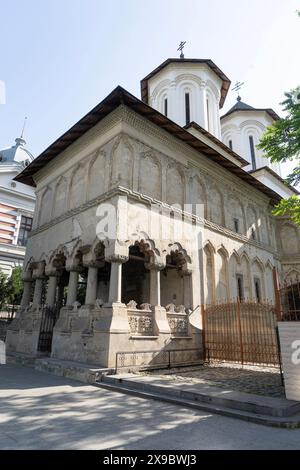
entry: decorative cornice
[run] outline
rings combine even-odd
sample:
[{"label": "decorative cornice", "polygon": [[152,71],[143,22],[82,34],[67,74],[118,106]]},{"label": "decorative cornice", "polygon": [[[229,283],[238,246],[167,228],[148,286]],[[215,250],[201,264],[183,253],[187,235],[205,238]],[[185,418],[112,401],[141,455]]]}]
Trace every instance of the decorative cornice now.
[{"label": "decorative cornice", "polygon": [[29,237],[31,238],[63,221],[100,204],[115,196],[124,195],[136,201],[151,205],[157,205],[165,209],[169,212],[178,214],[184,216],[184,218],[190,220],[195,223],[202,224],[206,228],[242,243],[262,249],[276,256],[276,251],[269,246],[250,239],[243,235],[235,233],[228,229],[206,219],[204,219],[188,212],[181,210],[166,203],[140,193],[121,186],[117,186],[100,196],[84,204],[65,213],[48,223],[30,232]]}]

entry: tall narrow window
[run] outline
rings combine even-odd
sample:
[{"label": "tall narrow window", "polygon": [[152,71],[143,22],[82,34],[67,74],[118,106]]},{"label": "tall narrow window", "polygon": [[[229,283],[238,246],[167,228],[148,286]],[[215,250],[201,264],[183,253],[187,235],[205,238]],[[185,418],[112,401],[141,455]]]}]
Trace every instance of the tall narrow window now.
[{"label": "tall narrow window", "polygon": [[33,220],[31,217],[27,217],[22,215],[21,217],[21,221],[18,239],[17,244],[20,246],[26,246],[29,232],[30,232],[32,228],[32,224]]},{"label": "tall narrow window", "polygon": [[168,116],[168,101],[166,97],[164,100],[164,115],[167,116]]},{"label": "tall narrow window", "polygon": [[259,304],[261,301],[261,290],[260,279],[258,278],[254,278],[254,281],[255,291],[256,300]]},{"label": "tall narrow window", "polygon": [[256,234],[255,229],[253,226],[251,229],[251,236],[252,240],[256,240]]},{"label": "tall narrow window", "polygon": [[236,233],[239,233],[239,219],[235,218],[233,219],[234,223],[234,228]]},{"label": "tall narrow window", "polygon": [[229,140],[229,148],[232,150],[233,149],[232,140]]},{"label": "tall narrow window", "polygon": [[185,104],[186,120],[186,124],[187,126],[190,122],[190,95],[189,93],[185,93]]},{"label": "tall narrow window", "polygon": [[207,130],[210,130],[210,114],[209,105],[209,101],[207,98],[206,102],[207,112]]},{"label": "tall narrow window", "polygon": [[253,136],[249,136],[250,153],[251,155],[252,169],[255,170],[256,170],[256,160],[255,149]]},{"label": "tall narrow window", "polygon": [[236,275],[237,287],[237,294],[240,301],[242,301],[244,298],[244,288],[243,275],[239,274]]}]

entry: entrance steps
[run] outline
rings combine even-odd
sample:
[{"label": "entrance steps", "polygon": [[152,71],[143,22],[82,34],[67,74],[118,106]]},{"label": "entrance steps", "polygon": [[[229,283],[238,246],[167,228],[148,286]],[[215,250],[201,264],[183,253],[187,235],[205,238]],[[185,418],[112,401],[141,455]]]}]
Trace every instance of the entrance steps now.
[{"label": "entrance steps", "polygon": [[229,390],[217,387],[212,387],[205,384],[197,384],[175,383],[174,380],[155,376],[132,374],[102,376],[95,384],[99,387],[104,388],[112,391],[124,393],[147,399],[151,399],[163,401],[181,406],[240,419],[270,426],[292,428],[300,426],[300,403],[287,400],[283,398],[276,398],[251,394]]},{"label": "entrance steps", "polygon": [[49,373],[86,383],[93,384],[104,375],[113,373],[115,369],[104,368],[100,366],[71,361],[62,360],[46,357],[33,357],[25,354],[21,354],[10,354],[7,359],[7,362],[32,367],[39,371]]}]

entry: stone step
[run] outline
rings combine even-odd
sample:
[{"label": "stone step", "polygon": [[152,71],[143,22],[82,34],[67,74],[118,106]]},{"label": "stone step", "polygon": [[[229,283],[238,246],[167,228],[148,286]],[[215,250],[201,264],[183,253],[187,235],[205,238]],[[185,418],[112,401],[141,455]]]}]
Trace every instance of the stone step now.
[{"label": "stone step", "polygon": [[[285,401],[285,405],[280,401],[283,399],[275,399],[248,394],[234,392],[237,398],[221,399],[213,395],[211,390],[206,392],[198,393],[185,390],[178,390],[164,386],[153,385],[141,382],[132,378],[128,379],[118,376],[103,376],[100,381],[95,382],[97,386],[109,389],[113,391],[125,393],[137,396],[143,398],[160,400],[204,411],[211,412],[262,424],[272,426],[293,428],[300,426],[300,404],[298,403]],[[217,394],[231,393],[222,389],[218,389]],[[273,406],[270,402],[266,407],[266,399],[273,400]],[[245,394],[248,401],[248,406],[244,396]]]}]

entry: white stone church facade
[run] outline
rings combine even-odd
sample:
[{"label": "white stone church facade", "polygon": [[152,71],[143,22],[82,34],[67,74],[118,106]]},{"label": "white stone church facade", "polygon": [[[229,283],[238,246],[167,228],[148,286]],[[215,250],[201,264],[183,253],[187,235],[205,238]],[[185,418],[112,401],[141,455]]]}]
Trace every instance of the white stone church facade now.
[{"label": "white stone church facade", "polygon": [[[272,109],[254,109],[240,101],[221,119],[220,114],[231,82],[211,60],[169,59],[141,81],[142,101],[119,87],[47,149],[17,177],[17,181],[36,187],[37,202],[32,233],[28,242],[24,271],[25,285],[21,308],[8,333],[7,351],[39,355],[42,304],[61,310],[54,328],[51,352],[52,357],[113,367],[117,351],[200,348],[202,336],[201,305],[238,297],[274,301],[273,268],[277,269],[281,278],[293,278],[300,274],[300,231],[287,219],[275,219],[271,213],[273,205],[283,197],[297,193],[295,189],[285,186],[276,167],[271,168],[256,146],[267,125],[278,118]],[[108,214],[113,214],[113,233],[106,233],[103,221]],[[184,218],[187,230],[182,233],[176,225]]]}]

